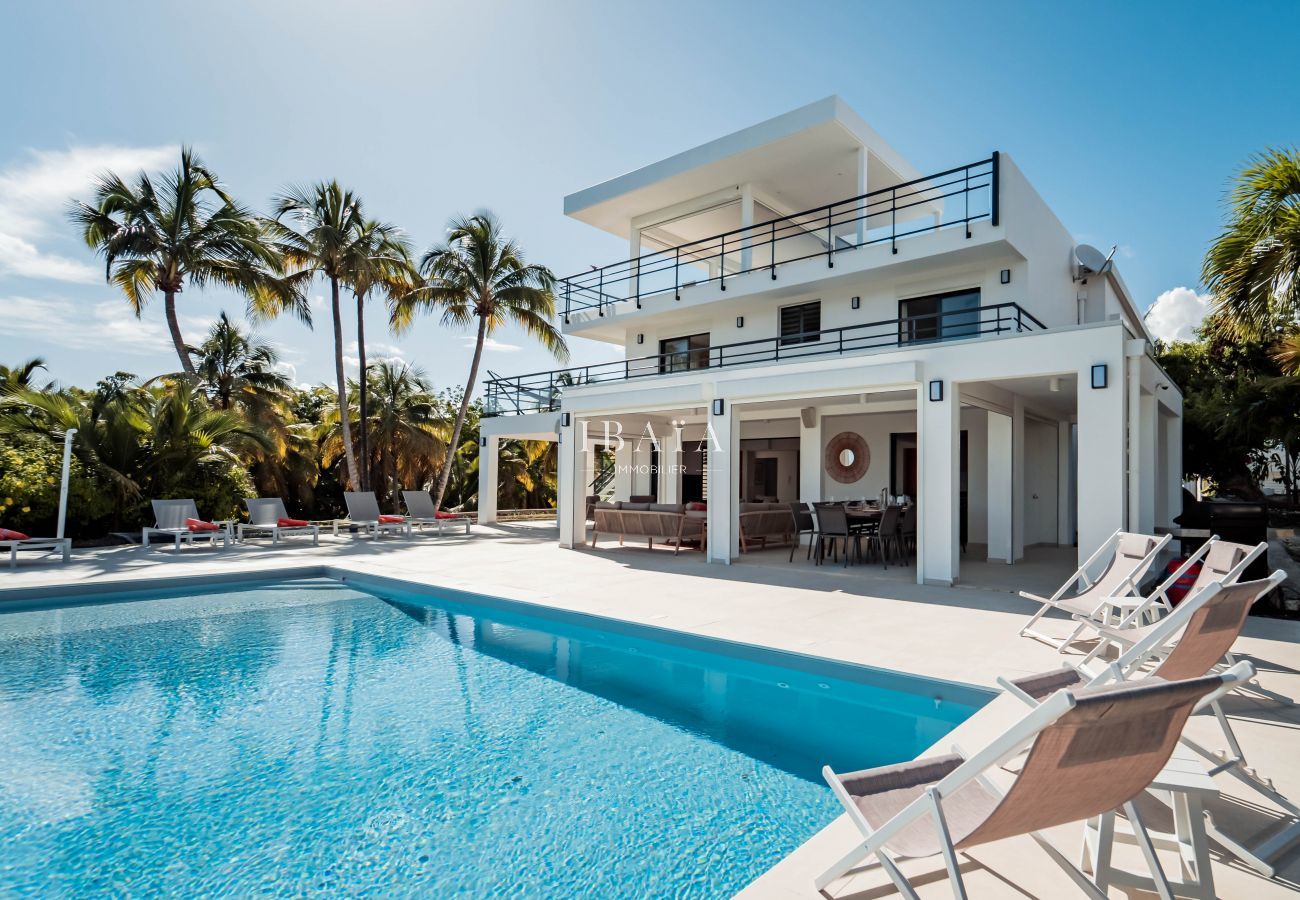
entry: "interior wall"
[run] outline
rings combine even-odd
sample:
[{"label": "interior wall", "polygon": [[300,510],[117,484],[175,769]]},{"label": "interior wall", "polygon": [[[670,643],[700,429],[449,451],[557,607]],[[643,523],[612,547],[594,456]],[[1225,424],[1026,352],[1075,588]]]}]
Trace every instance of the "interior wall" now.
[{"label": "interior wall", "polygon": [[745,481],[742,489],[745,499],[751,499],[753,481],[751,462],[757,459],[777,459],[777,501],[785,503],[798,501],[798,450],[764,450],[762,451],[745,451]]},{"label": "interior wall", "polygon": [[830,477],[822,464],[822,497],[827,501],[877,498],[889,484],[890,446],[890,433],[916,432],[916,414],[908,412],[828,416],[823,419],[821,451],[824,460],[825,450],[835,436],[843,432],[857,433],[866,441],[871,461],[862,478],[852,483],[842,483]]}]

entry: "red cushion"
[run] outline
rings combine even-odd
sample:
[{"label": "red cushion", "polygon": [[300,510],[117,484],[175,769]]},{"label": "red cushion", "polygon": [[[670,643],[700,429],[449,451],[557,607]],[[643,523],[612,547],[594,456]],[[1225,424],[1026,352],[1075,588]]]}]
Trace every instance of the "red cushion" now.
[{"label": "red cushion", "polygon": [[30,539],[28,535],[18,531],[2,528],[0,528],[0,540],[7,541],[25,541]]},{"label": "red cushion", "polygon": [[460,514],[443,511],[436,511],[436,519],[454,519],[461,518]]},{"label": "red cushion", "polygon": [[220,526],[212,523],[192,518],[186,518],[186,528],[192,532],[204,533],[220,531]]},{"label": "red cushion", "polygon": [[277,525],[280,527],[304,527],[310,525],[310,521],[291,518],[282,518],[277,519]]},{"label": "red cushion", "polygon": [[383,524],[400,524],[405,522],[405,517],[398,515],[388,515],[382,514],[378,517],[378,521]]},{"label": "red cushion", "polygon": [[689,511],[707,511],[707,504],[703,502],[691,502],[686,505],[686,509]]}]

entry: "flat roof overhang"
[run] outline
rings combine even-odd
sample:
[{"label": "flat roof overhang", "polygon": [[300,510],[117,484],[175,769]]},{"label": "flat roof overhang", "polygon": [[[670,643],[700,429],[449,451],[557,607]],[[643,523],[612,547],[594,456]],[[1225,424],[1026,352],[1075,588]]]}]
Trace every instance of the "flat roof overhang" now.
[{"label": "flat roof overhang", "polygon": [[862,149],[869,151],[868,186],[872,191],[919,178],[923,175],[836,95],[828,97],[564,197],[564,214],[626,239],[635,219],[747,183],[753,186],[756,199],[784,215],[858,196],[857,152]]}]

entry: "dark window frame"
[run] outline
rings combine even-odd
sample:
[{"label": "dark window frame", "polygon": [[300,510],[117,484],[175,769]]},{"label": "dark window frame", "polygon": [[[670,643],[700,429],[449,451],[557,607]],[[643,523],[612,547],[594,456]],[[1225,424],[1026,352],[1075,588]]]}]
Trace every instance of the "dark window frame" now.
[{"label": "dark window frame", "polygon": [[[982,290],[979,286],[975,286],[898,299],[899,342],[905,344],[933,342],[957,337],[976,336],[979,332],[979,319],[977,310],[981,307]],[[944,316],[943,302],[951,298],[973,296],[975,301],[974,306],[969,310],[951,310],[954,316]],[[908,314],[908,305],[921,301],[935,301],[935,313]],[[956,315],[962,312],[968,312],[974,317],[968,322],[959,320]],[[952,332],[945,335],[945,326]]]},{"label": "dark window frame", "polygon": [[[710,332],[703,332],[659,340],[659,373],[664,374],[710,368]],[[683,341],[687,343],[684,350],[670,350],[667,345]],[[698,343],[696,339],[702,339],[702,344]]]},{"label": "dark window frame", "polygon": [[[821,330],[820,299],[816,299],[778,308],[778,340],[780,346],[793,346],[819,342]],[[800,331],[787,335],[785,328],[785,317],[787,312],[796,312],[800,317]],[[814,328],[808,328],[806,321],[808,310],[815,312],[816,319]]]}]

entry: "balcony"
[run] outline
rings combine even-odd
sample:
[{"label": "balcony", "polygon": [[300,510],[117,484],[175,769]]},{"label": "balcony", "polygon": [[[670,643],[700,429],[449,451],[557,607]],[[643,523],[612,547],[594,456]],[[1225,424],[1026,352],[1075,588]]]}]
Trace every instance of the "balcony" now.
[{"label": "balcony", "polygon": [[494,375],[485,382],[485,416],[490,416],[558,411],[565,388],[737,366],[790,362],[822,357],[912,347],[952,340],[1044,330],[1044,324],[1016,303],[1012,302],[912,316],[839,328],[719,345],[506,378]]},{"label": "balcony", "polygon": [[682,291],[692,286],[716,282],[725,291],[729,277],[766,269],[774,281],[782,264],[823,256],[832,269],[837,254],[870,245],[889,244],[895,254],[900,240],[949,228],[964,228],[969,239],[971,223],[985,219],[995,226],[999,223],[999,156],[995,151],[990,158],[805,211],[764,221],[684,244],[661,249],[560,280],[558,287],[565,325],[576,312],[604,316],[606,309],[616,304],[633,303],[638,310],[646,298],[672,295],[680,301]]}]

